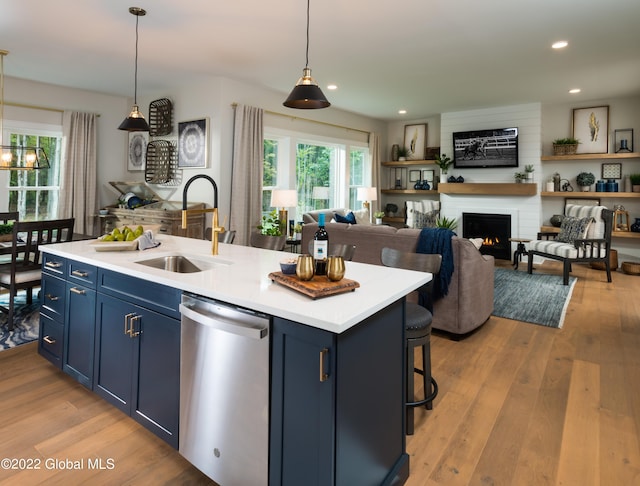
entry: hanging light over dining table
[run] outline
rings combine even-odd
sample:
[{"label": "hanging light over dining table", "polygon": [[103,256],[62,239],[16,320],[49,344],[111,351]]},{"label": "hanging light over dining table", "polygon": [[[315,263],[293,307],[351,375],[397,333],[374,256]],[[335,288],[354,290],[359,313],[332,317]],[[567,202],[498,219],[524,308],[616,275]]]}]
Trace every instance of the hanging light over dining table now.
[{"label": "hanging light over dining table", "polygon": [[284,106],[297,109],[319,109],[328,107],[331,105],[325,96],[315,80],[311,75],[311,70],[308,66],[309,62],[309,28],[310,6],[310,0],[307,0],[306,37],[306,62],[303,71],[303,75],[298,81],[286,100],[283,103]]},{"label": "hanging light over dining table", "polygon": [[119,126],[118,129],[128,131],[149,131],[149,126],[145,119],[143,114],[139,110],[137,103],[137,82],[138,60],[138,31],[139,17],[146,15],[146,10],[138,7],[130,7],[129,12],[136,17],[135,54],[134,88],[134,103],[130,113]]}]

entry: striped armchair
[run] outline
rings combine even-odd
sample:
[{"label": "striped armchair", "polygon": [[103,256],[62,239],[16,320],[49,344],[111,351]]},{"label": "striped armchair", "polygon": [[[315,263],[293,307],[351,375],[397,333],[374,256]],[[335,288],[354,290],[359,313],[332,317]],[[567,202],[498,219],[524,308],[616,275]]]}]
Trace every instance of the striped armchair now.
[{"label": "striped armchair", "polygon": [[533,256],[538,255],[544,258],[555,259],[563,262],[563,284],[568,286],[569,274],[571,270],[571,264],[575,262],[604,262],[608,282],[612,282],[609,256],[611,247],[611,240],[613,217],[613,212],[603,206],[584,206],[567,204],[565,211],[565,217],[562,222],[560,233],[538,233],[538,239],[529,243],[528,273],[532,274],[533,264]]}]

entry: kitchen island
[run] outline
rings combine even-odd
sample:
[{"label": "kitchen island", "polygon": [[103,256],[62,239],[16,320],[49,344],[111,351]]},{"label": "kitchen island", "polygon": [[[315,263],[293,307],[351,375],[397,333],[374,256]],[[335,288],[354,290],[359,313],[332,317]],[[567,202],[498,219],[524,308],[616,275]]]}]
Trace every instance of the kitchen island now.
[{"label": "kitchen island", "polygon": [[[404,434],[404,296],[430,279],[428,274],[346,262],[346,277],[361,284],[355,291],[314,301],[267,278],[289,254],[221,243],[218,256],[210,255],[211,242],[161,235],[159,248],[142,251],[96,252],[90,240],[44,246],[43,296],[52,295],[47,289],[62,289],[66,296],[43,303],[40,350],[41,354],[176,447],[179,434],[178,428],[180,329],[178,304],[180,294],[186,292],[270,316],[270,338],[268,434],[268,475],[262,484],[401,484],[407,479],[409,466]],[[204,269],[198,273],[177,273],[144,265],[137,262],[173,255],[183,255]],[[47,331],[55,328],[56,320],[63,324],[56,341]],[[70,302],[80,295],[92,297],[81,305]],[[121,383],[123,370],[130,368],[128,381]]]}]

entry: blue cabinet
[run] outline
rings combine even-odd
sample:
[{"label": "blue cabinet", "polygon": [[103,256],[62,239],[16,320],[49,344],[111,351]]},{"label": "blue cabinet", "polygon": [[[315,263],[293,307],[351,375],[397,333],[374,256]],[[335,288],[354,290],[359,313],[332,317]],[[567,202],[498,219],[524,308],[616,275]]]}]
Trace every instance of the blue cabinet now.
[{"label": "blue cabinet", "polygon": [[64,279],[66,263],[66,259],[46,254],[45,253],[42,270],[40,322],[38,348],[38,353],[58,368],[62,368],[64,329],[66,293],[66,284]]},{"label": "blue cabinet", "polygon": [[[180,320],[173,316],[180,314],[176,306],[171,316],[146,307],[163,308],[179,302],[180,291],[111,272],[100,270],[97,300],[95,349],[94,365],[95,375],[94,391],[115,406],[132,417],[174,447],[178,448],[180,353]],[[154,295],[166,296],[169,300],[157,301],[152,306],[148,299]],[[143,302],[147,303],[147,307],[139,304]]]},{"label": "blue cabinet", "polygon": [[409,458],[405,451],[404,420],[404,299],[384,309],[342,334],[335,334],[301,325],[284,319],[274,318],[272,337],[272,390],[270,456],[270,484],[287,485],[388,485],[405,483],[409,473]]}]

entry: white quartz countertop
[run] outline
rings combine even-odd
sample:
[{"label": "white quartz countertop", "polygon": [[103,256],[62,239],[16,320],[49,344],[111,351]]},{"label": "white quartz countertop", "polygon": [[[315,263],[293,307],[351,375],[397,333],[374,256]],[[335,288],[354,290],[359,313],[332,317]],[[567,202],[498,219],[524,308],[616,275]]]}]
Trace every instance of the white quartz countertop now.
[{"label": "white quartz countertop", "polygon": [[[280,271],[279,261],[297,256],[288,252],[278,252],[237,245],[219,244],[219,255],[211,256],[211,242],[202,240],[158,234],[159,247],[142,251],[96,251],[92,245],[96,240],[78,241],[40,246],[43,252],[65,257],[110,270],[269,314],[335,333],[343,332],[429,281],[432,275],[428,273],[395,269],[375,265],[347,262],[345,277],[358,282],[360,287],[351,292],[313,300],[298,292],[271,281],[268,277],[269,273]],[[203,271],[194,273],[177,273],[142,265],[135,262],[169,255],[183,255],[195,261],[204,263],[208,268]]]}]

